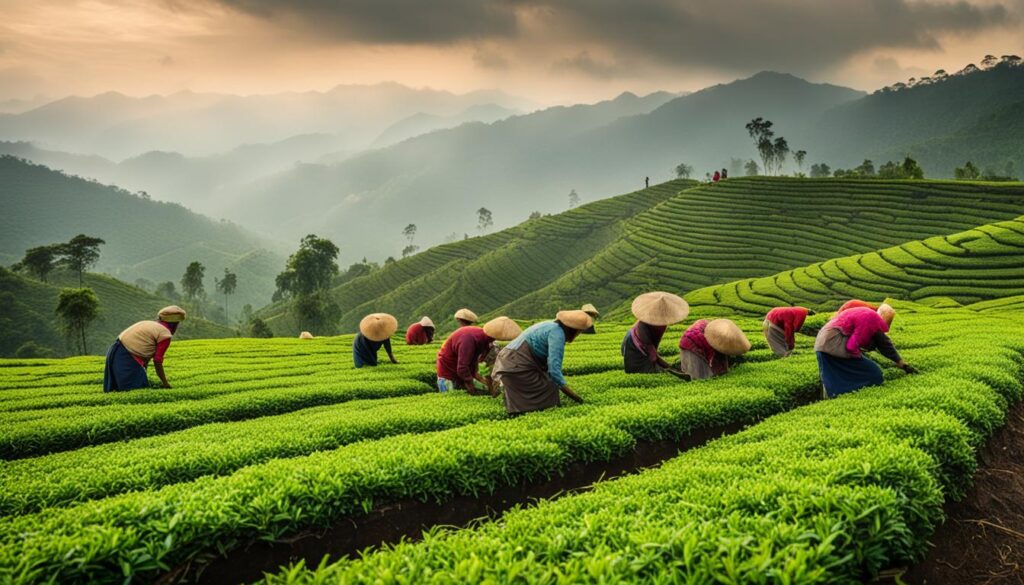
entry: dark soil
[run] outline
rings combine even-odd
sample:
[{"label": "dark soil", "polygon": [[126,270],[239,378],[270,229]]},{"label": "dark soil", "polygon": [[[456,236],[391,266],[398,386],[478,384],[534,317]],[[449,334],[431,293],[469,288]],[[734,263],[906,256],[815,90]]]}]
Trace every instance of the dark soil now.
[{"label": "dark soil", "polygon": [[304,559],[308,566],[316,566],[326,554],[333,559],[356,555],[368,547],[420,538],[424,530],[436,526],[465,526],[480,518],[494,518],[512,507],[587,489],[596,482],[655,466],[675,456],[680,452],[696,447],[723,435],[738,432],[744,425],[734,424],[718,428],[693,432],[683,440],[639,443],[633,452],[610,461],[576,464],[547,481],[499,488],[494,494],[479,497],[459,496],[443,503],[408,500],[394,502],[375,509],[368,514],[346,518],[330,529],[301,533],[286,541],[253,543],[246,548],[231,551],[228,556],[215,559],[202,566],[183,565],[162,577],[157,583],[187,582],[209,584],[252,582],[261,578],[265,572],[275,572],[282,566]]},{"label": "dark soil", "polygon": [[963,501],[949,503],[946,507],[947,519],[930,540],[932,547],[927,557],[901,577],[905,582],[932,585],[991,584],[1024,584],[1024,402],[1010,409],[1005,424],[988,442],[979,455],[979,468],[974,478],[973,486]]}]

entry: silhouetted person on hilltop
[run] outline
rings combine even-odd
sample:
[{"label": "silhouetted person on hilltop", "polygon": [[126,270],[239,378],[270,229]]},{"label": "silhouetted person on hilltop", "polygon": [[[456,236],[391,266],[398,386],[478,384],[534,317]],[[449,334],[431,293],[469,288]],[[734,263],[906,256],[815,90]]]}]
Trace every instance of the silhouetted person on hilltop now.
[{"label": "silhouetted person on hilltop", "polygon": [[728,170],[724,168],[721,171],[721,180],[724,180],[728,178]]},{"label": "silhouetted person on hilltop", "polygon": [[645,177],[645,188],[649,188],[649,177]]}]

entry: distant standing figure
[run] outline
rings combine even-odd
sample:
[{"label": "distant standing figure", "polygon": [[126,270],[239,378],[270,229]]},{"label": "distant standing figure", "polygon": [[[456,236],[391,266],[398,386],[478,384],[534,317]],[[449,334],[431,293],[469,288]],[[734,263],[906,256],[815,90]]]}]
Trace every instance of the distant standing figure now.
[{"label": "distant standing figure", "polygon": [[435,327],[432,321],[429,317],[425,316],[419,322],[409,326],[406,333],[405,340],[407,345],[422,345],[431,343],[434,335]]},{"label": "distant standing figure", "polygon": [[777,357],[788,357],[795,348],[795,334],[803,325],[809,312],[807,308],[797,306],[795,307],[780,307],[774,308],[768,312],[763,323],[763,332],[769,346]]},{"label": "distant standing figure", "polygon": [[649,177],[645,177],[645,188],[649,188]]},{"label": "distant standing figure", "polygon": [[582,306],[580,310],[586,313],[591,317],[593,324],[587,329],[581,332],[584,334],[595,334],[596,332],[595,326],[596,320],[600,314],[599,312],[593,304],[587,303]]},{"label": "distant standing figure", "polygon": [[164,357],[179,323],[185,319],[187,313],[179,307],[173,305],[160,309],[156,321],[140,321],[125,329],[106,352],[103,387],[105,392],[133,390],[148,387],[149,383],[146,370],[149,360],[153,361],[155,370],[163,388],[171,388],[163,368]]},{"label": "distant standing figure", "polygon": [[472,311],[466,308],[461,308],[453,315],[457,323],[457,327],[461,327],[473,325],[479,321],[478,316]]},{"label": "distant standing figure", "polygon": [[378,352],[383,346],[392,364],[398,363],[393,354],[390,339],[397,329],[398,324],[396,319],[391,315],[384,313],[374,313],[363,318],[359,326],[359,331],[353,341],[353,356],[355,368],[361,368],[365,366],[378,366]]},{"label": "distant standing figure", "polygon": [[724,168],[721,171],[721,180],[726,180],[728,177],[728,170]]},{"label": "distant standing figure", "polygon": [[491,379],[481,376],[478,369],[480,363],[484,362],[493,349],[495,340],[506,341],[514,339],[522,333],[521,329],[512,319],[502,316],[488,322],[482,327],[469,326],[460,328],[451,334],[444,343],[437,356],[436,365],[438,391],[445,392],[455,389],[464,389],[470,394],[479,394],[478,390],[486,390],[493,396],[497,396],[497,388]]},{"label": "distant standing figure", "polygon": [[729,319],[717,319],[710,321],[703,319],[696,322],[687,329],[680,340],[680,370],[694,380],[710,378],[727,373],[730,367],[729,358],[739,356],[749,351],[751,344],[736,324]]},{"label": "distant standing figure", "polygon": [[721,176],[720,172],[716,170],[713,175],[711,180],[715,183],[719,182],[721,178]]},{"label": "distant standing figure", "polygon": [[896,311],[889,305],[883,303],[876,311],[866,307],[855,307],[838,313],[818,333],[814,347],[816,352],[823,389],[823,397],[832,398],[870,386],[883,384],[883,374],[878,364],[863,355],[862,351],[876,349],[884,356],[908,373],[916,373],[915,369],[906,363],[901,357],[887,334]]},{"label": "distant standing figure", "polygon": [[639,296],[633,301],[631,309],[637,321],[624,337],[621,346],[625,373],[657,373],[669,368],[669,364],[658,354],[658,347],[668,326],[684,320],[688,314],[689,308],[685,300],[675,294],[664,292],[651,292]]},{"label": "distant standing figure", "polygon": [[565,345],[575,340],[579,333],[592,325],[591,317],[581,310],[558,311],[555,320],[538,323],[530,327],[499,352],[493,374],[493,379],[504,386],[506,410],[511,416],[561,405],[560,392],[579,403],[584,401],[570,389],[563,375],[562,368]]}]

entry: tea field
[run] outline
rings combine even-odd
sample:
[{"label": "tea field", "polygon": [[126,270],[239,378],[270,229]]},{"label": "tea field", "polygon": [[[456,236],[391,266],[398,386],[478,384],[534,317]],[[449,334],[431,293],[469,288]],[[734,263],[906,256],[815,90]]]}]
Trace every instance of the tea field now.
[{"label": "tea field", "polygon": [[[1021,397],[1024,343],[1022,318],[901,303],[893,337],[906,358],[923,372],[913,377],[887,366],[887,385],[824,403],[811,404],[821,393],[810,335],[799,335],[796,356],[775,360],[760,336],[760,319],[742,320],[755,347],[728,376],[690,384],[666,375],[621,374],[620,343],[629,323],[599,323],[599,335],[583,336],[566,350],[566,374],[585,402],[509,420],[499,399],[435,391],[433,365],[438,345],[411,347],[395,343],[398,364],[355,370],[351,365],[351,338],[178,341],[171,347],[166,367],[174,389],[102,394],[102,359],[0,360],[0,583],[114,583],[201,578],[204,564],[249,558],[256,543],[288,543],[387,508],[391,502],[422,501],[441,510],[452,501],[568,478],[582,465],[599,469],[659,441],[685,445],[688,437],[747,429],[687,451],[658,468],[598,483],[597,489],[522,508],[465,529],[433,529],[422,542],[385,546],[358,559],[266,567],[269,582],[483,582],[736,581],[829,582],[867,577],[918,558],[941,518],[943,501],[963,495],[976,464],[974,453]],[[667,360],[675,357],[683,324],[670,328],[661,347]]]}]

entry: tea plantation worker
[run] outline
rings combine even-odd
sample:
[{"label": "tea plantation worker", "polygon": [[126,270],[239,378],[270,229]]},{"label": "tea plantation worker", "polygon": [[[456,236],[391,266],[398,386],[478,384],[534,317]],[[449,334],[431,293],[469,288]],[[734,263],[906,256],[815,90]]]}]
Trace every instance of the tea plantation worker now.
[{"label": "tea plantation worker", "polygon": [[721,171],[721,180],[725,181],[728,177],[728,170],[724,168]]},{"label": "tea plantation worker", "polygon": [[719,182],[721,178],[721,173],[717,170],[713,173],[712,181],[715,183]]},{"label": "tea plantation worker", "polygon": [[476,314],[472,311],[466,308],[460,308],[454,315],[458,327],[461,327],[473,325],[479,320]]},{"label": "tea plantation worker", "polygon": [[383,346],[392,364],[398,363],[393,354],[390,339],[397,329],[398,325],[397,320],[392,315],[384,313],[373,313],[363,318],[359,325],[359,331],[356,335],[353,342],[353,355],[355,368],[360,368],[364,366],[378,366],[378,360],[377,356],[379,349]]},{"label": "tea plantation worker", "polygon": [[178,306],[171,305],[160,310],[155,321],[140,321],[130,326],[122,332],[108,350],[106,356],[103,387],[105,392],[130,390],[148,387],[147,364],[152,360],[162,388],[171,388],[163,368],[164,357],[179,323],[185,319],[187,313]]},{"label": "tea plantation worker", "polygon": [[689,312],[689,307],[685,300],[675,294],[664,292],[651,292],[638,296],[633,302],[631,308],[637,321],[624,337],[621,348],[626,373],[656,373],[669,368],[669,364],[658,355],[658,347],[668,326],[680,322],[685,319]]},{"label": "tea plantation worker", "polygon": [[429,317],[425,316],[417,323],[413,324],[408,327],[405,338],[407,345],[422,345],[431,343],[434,335],[435,327],[432,321]]},{"label": "tea plantation worker", "polygon": [[298,338],[303,340],[310,339],[314,339],[314,336],[308,331],[302,331],[299,336]]},{"label": "tea plantation worker", "polygon": [[592,325],[592,318],[580,309],[557,312],[555,320],[538,323],[530,327],[499,352],[493,373],[494,380],[503,385],[506,410],[511,415],[540,410],[560,405],[560,392],[579,403],[584,401],[568,387],[562,371],[565,344],[570,343],[584,330]]},{"label": "tea plantation worker", "polygon": [[792,307],[779,307],[771,309],[767,314],[763,324],[763,332],[769,346],[777,357],[788,357],[795,348],[795,334],[803,325],[809,312],[808,308],[797,306]]},{"label": "tea plantation worker", "polygon": [[887,334],[896,311],[886,303],[876,311],[866,307],[857,307],[838,313],[819,331],[814,345],[825,397],[831,398],[869,386],[883,384],[883,374],[878,364],[863,355],[864,350],[876,349],[884,356],[908,373],[915,373],[916,369],[904,362]]},{"label": "tea plantation worker", "polygon": [[839,313],[845,311],[849,309],[860,307],[864,307],[868,308],[872,310],[877,310],[880,306],[861,300],[857,299],[853,299],[844,303],[836,312]]},{"label": "tea plantation worker", "polygon": [[745,354],[751,347],[750,342],[742,331],[733,321],[726,319],[707,320],[703,319],[696,322],[687,329],[680,340],[680,370],[692,379],[697,380],[709,378],[727,373],[729,369],[729,357],[735,357]]},{"label": "tea plantation worker", "polygon": [[[595,324],[597,319],[600,314],[599,312],[593,304],[587,303],[582,306],[580,310],[581,310],[589,315]],[[596,332],[594,323],[587,329],[581,332],[584,334],[595,334]]]},{"label": "tea plantation worker", "polygon": [[512,320],[503,315],[488,322],[482,327],[469,326],[460,328],[451,334],[443,344],[436,361],[438,390],[443,393],[453,389],[463,389],[474,395],[485,389],[493,396],[497,396],[496,386],[491,379],[483,377],[478,370],[479,364],[485,361],[494,347],[494,341],[511,341],[522,333],[521,328]]}]

